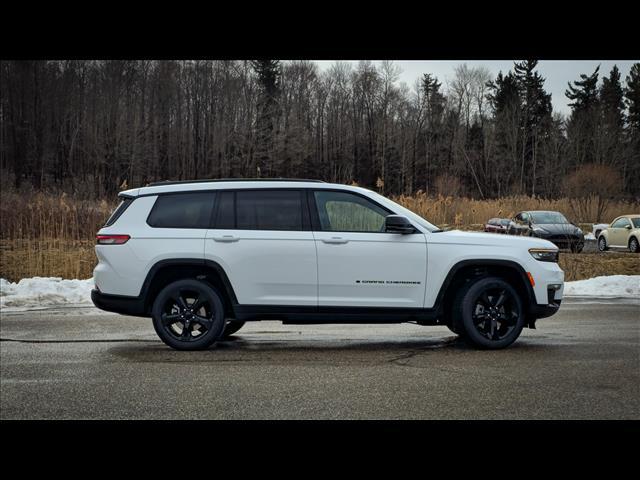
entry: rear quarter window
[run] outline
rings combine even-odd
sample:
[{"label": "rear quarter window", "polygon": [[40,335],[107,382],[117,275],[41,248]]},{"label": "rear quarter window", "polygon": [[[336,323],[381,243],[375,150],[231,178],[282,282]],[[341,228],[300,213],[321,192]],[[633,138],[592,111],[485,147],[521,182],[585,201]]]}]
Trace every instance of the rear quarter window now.
[{"label": "rear quarter window", "polygon": [[156,228],[183,228],[204,229],[209,228],[215,196],[215,192],[199,192],[195,193],[182,193],[159,195],[147,219],[147,224]]},{"label": "rear quarter window", "polygon": [[104,227],[106,227],[113,225],[129,206],[133,201],[135,199],[129,198],[124,198],[116,208],[107,220]]}]

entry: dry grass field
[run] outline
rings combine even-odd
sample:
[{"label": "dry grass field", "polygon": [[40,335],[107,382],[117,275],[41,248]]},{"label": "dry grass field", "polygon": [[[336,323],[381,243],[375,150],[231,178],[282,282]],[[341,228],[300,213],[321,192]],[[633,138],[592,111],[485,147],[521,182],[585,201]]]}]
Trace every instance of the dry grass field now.
[{"label": "dry grass field", "polygon": [[[53,276],[65,278],[89,278],[96,262],[93,248],[95,235],[118,202],[79,200],[63,194],[59,195],[40,193],[26,195],[4,190],[0,194],[0,277],[13,281],[32,276]],[[484,221],[492,217],[509,217],[520,210],[531,209],[559,210],[589,230],[591,225],[589,218],[572,218],[569,199],[549,200],[521,196],[482,201],[465,198],[439,197],[432,198],[419,193],[413,196],[400,196],[393,199],[438,225],[450,228],[481,230]],[[589,254],[572,254],[562,252],[561,265],[565,271],[567,280],[581,279],[599,275],[616,274],[640,274],[640,256],[623,253]],[[610,203],[607,214],[611,218],[625,213],[640,212],[639,203],[620,201]]]}]

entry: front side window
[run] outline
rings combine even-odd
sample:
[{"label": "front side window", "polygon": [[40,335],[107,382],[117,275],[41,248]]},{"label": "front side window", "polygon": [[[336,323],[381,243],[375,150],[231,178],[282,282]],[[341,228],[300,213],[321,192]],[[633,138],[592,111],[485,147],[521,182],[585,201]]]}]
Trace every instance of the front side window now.
[{"label": "front side window", "polygon": [[316,206],[322,231],[362,232],[384,232],[385,226],[385,218],[390,212],[374,203],[360,196],[346,192],[326,191],[314,191]]},{"label": "front side window", "polygon": [[302,207],[302,192],[298,190],[241,190],[236,192],[236,228],[251,230],[275,230],[298,231],[303,230]]},{"label": "front side window", "polygon": [[633,218],[632,221],[634,228],[640,228],[640,217],[636,218]]},{"label": "front side window", "polygon": [[153,208],[146,222],[152,227],[159,228],[185,228],[202,229],[209,228],[210,219],[214,200],[214,193],[210,192],[199,192],[195,193],[190,193],[168,194],[158,196]]},{"label": "front side window", "polygon": [[625,218],[620,218],[612,224],[611,228],[625,228],[628,224],[628,220]]}]

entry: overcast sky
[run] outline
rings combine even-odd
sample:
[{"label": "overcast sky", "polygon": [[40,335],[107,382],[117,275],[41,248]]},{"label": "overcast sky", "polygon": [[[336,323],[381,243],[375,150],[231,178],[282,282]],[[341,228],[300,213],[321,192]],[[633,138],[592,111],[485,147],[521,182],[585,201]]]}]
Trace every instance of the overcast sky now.
[{"label": "overcast sky", "polygon": [[[546,80],[545,85],[546,90],[551,93],[554,110],[565,114],[570,113],[569,101],[565,95],[567,87],[567,82],[577,80],[582,73],[591,74],[600,63],[601,66],[599,79],[600,83],[603,75],[608,76],[613,64],[617,65],[621,73],[621,79],[623,86],[632,64],[640,60],[622,60],[618,61],[602,60],[575,61],[541,60],[538,64],[537,69]],[[394,61],[402,70],[399,82],[405,82],[412,89],[416,79],[427,73],[435,75],[445,88],[454,75],[454,67],[465,62],[470,67],[483,65],[489,69],[495,78],[499,71],[505,73],[513,68],[513,61],[498,61],[494,60],[480,61],[476,60],[466,61],[462,60],[450,61]],[[328,68],[336,61],[330,60],[316,61],[323,70]],[[355,67],[359,61],[347,61]]]}]

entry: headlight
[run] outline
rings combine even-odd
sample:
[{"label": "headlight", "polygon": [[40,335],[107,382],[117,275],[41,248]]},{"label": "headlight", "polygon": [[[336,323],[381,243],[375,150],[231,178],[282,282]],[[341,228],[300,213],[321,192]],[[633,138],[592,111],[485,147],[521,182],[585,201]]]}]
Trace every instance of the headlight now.
[{"label": "headlight", "polygon": [[543,229],[539,227],[534,227],[533,230],[533,232],[538,233],[547,233],[546,230]]},{"label": "headlight", "polygon": [[557,264],[559,257],[559,251],[552,249],[541,249],[535,248],[537,249],[529,249],[529,253],[533,256],[533,258],[539,261],[553,262]]}]

